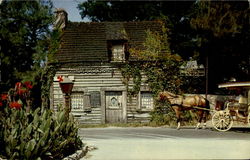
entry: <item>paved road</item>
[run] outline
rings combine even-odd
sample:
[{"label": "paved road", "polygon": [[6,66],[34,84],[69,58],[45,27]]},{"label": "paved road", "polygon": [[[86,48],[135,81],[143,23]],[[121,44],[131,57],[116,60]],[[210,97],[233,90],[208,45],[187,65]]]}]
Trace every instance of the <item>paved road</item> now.
[{"label": "paved road", "polygon": [[97,147],[97,149],[89,152],[87,157],[83,159],[96,160],[94,159],[105,160],[145,160],[150,159],[154,160],[173,159],[250,159],[250,130],[233,129],[233,131],[223,132],[219,132],[208,129],[204,130],[197,130],[189,128],[178,130],[171,128],[152,128],[148,127],[138,128],[117,128],[96,128],[80,129],[79,134],[87,145]]}]

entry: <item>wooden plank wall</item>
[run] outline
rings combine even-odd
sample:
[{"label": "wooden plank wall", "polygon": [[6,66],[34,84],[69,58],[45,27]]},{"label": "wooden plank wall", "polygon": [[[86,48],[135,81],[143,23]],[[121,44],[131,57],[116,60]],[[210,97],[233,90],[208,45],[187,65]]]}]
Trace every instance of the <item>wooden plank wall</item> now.
[{"label": "wooden plank wall", "polygon": [[[52,101],[51,106],[54,110],[58,110],[58,106],[63,106],[64,102],[63,95],[59,86],[59,83],[56,76],[63,76],[67,75],[70,79],[74,80],[74,84],[73,91],[84,92],[84,94],[88,94],[92,91],[101,91],[102,88],[117,87],[124,87],[124,84],[122,82],[122,76],[119,69],[115,68],[110,65],[106,65],[104,66],[87,66],[67,68],[61,68],[56,74],[54,78],[54,82],[52,86],[51,93]],[[150,118],[149,113],[145,113],[137,112],[141,110],[140,109],[138,101],[138,97],[131,97],[127,96],[127,123],[138,122],[148,122]],[[76,111],[71,113],[78,119],[80,123],[85,124],[97,124],[102,123],[102,119],[101,106],[94,106],[96,107],[91,106],[91,109],[86,111]],[[133,81],[131,77],[129,88],[132,87]],[[143,79],[145,80],[145,75]]]},{"label": "wooden plank wall", "polygon": [[[84,94],[88,94],[93,91],[97,91],[101,93],[102,88],[108,88],[115,87],[113,88],[125,87],[122,81],[122,76],[119,69],[115,68],[110,65],[101,66],[102,71],[99,70],[100,66],[96,66],[76,68],[62,68],[57,72],[55,77],[54,82],[51,88],[51,108],[57,111],[58,106],[64,106],[64,100],[63,95],[59,86],[59,83],[56,77],[60,75],[64,76],[67,75],[74,80],[74,84],[73,91],[84,92]],[[126,108],[127,106],[126,115],[126,122],[131,123],[135,122],[140,123],[149,122],[150,118],[149,111],[142,111],[139,106],[139,100],[138,96],[132,96],[127,95],[127,101]],[[78,111],[72,112],[77,119],[78,119],[80,123],[85,124],[98,124],[102,123],[102,113],[101,105],[97,106],[90,106],[91,108],[84,111]],[[225,96],[221,96],[215,95],[208,95],[208,99],[211,103],[211,109],[215,109],[215,104],[218,99],[225,99]],[[132,77],[129,83],[129,88],[133,88],[133,82]],[[142,91],[146,84],[142,83]],[[142,82],[147,78],[144,75]],[[230,96],[226,96],[227,97],[231,98]]]}]

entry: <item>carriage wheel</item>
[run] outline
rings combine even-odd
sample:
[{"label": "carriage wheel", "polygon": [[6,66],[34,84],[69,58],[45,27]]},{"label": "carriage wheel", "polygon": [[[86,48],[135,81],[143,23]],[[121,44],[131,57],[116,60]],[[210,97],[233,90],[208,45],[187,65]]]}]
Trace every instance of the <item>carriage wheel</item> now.
[{"label": "carriage wheel", "polygon": [[228,112],[224,111],[218,111],[213,115],[212,119],[212,123],[215,129],[219,131],[227,131],[231,128],[233,124],[233,120],[231,116]]}]

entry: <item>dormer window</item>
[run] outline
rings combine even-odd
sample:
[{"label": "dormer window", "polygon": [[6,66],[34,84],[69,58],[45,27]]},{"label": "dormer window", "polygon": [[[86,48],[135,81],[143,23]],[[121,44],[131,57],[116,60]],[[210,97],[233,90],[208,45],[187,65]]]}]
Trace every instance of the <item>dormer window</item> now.
[{"label": "dormer window", "polygon": [[125,46],[122,44],[118,45],[113,45],[112,48],[112,55],[111,60],[117,62],[121,62],[125,61]]},{"label": "dormer window", "polygon": [[108,41],[108,46],[109,60],[112,62],[126,62],[124,61],[128,60],[128,52],[126,52],[127,49],[126,45],[127,43],[123,41]]}]

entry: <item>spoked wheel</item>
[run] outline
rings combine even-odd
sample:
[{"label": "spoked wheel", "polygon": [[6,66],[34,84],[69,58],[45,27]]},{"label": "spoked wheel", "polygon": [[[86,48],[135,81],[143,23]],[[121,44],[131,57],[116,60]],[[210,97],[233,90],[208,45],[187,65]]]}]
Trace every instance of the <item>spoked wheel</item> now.
[{"label": "spoked wheel", "polygon": [[215,129],[219,131],[227,131],[231,128],[233,124],[233,120],[231,116],[228,112],[224,111],[218,111],[213,115],[212,119],[212,123]]}]

